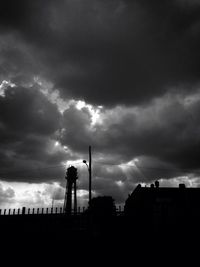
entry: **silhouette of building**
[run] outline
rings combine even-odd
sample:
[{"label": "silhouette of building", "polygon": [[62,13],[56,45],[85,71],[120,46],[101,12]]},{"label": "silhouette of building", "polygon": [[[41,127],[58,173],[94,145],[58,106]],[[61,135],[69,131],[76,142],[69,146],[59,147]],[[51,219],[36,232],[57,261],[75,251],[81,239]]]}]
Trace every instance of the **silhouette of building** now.
[{"label": "silhouette of building", "polygon": [[140,229],[144,229],[148,226],[150,228],[154,231],[160,231],[164,229],[168,232],[176,230],[177,231],[185,231],[185,229],[189,227],[194,229],[195,224],[197,226],[200,222],[200,188],[186,188],[184,184],[180,184],[178,188],[160,187],[158,182],[156,182],[149,187],[143,187],[139,184],[128,198],[125,203],[125,207],[124,209],[125,215],[130,223],[134,225]]}]

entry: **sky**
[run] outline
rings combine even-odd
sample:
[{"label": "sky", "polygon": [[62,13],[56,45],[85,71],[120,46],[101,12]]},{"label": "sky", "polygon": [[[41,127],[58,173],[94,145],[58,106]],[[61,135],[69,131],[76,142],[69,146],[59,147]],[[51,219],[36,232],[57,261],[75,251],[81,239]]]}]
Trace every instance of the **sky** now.
[{"label": "sky", "polygon": [[57,1],[51,0],[22,0],[18,1],[2,0],[0,12],[0,208],[37,207],[47,207],[53,204],[62,207],[66,183],[65,176],[66,169],[72,165],[78,168],[78,206],[88,206],[88,170],[82,159],[88,160],[88,146],[92,145],[92,196],[111,195],[117,204],[122,204],[138,183],[148,185],[156,180],[160,181],[161,186],[176,186],[183,182],[188,186],[198,187],[200,183],[200,83],[200,0],[61,0]]}]

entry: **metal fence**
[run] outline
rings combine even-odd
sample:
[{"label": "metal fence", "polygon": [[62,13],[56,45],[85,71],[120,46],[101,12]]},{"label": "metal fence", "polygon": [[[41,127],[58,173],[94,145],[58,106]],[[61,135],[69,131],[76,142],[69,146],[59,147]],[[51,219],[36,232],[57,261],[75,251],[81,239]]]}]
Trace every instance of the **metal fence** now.
[{"label": "metal fence", "polygon": [[[41,214],[45,215],[50,214],[65,214],[63,207],[54,207],[48,208],[50,207],[44,208],[31,208],[21,207],[23,208],[13,209],[0,209],[0,216],[7,215],[36,215]],[[83,214],[86,210],[86,208],[84,207],[78,207],[76,212],[73,209],[71,215],[76,215]],[[123,215],[124,211],[124,207],[122,206],[117,206],[116,209],[116,215],[121,216],[119,215]]]}]

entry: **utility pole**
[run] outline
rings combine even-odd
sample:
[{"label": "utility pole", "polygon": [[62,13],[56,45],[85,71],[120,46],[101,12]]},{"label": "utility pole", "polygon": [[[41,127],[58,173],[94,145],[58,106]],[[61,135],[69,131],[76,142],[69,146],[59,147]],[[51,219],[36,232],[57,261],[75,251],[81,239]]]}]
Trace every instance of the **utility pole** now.
[{"label": "utility pole", "polygon": [[92,159],[91,150],[91,146],[89,146],[89,165],[88,165],[86,160],[83,160],[83,163],[86,164],[87,168],[88,168],[89,176],[89,205],[90,205],[92,197]]},{"label": "utility pole", "polygon": [[89,175],[89,205],[90,205],[92,197],[92,168],[91,170],[92,163],[91,148],[91,146],[89,146],[89,169],[88,167]]}]

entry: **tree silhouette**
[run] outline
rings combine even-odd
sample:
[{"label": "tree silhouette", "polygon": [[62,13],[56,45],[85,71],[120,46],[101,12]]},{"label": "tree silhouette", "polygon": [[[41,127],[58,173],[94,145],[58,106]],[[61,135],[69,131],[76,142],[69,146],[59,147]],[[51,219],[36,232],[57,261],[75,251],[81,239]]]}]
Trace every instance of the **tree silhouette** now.
[{"label": "tree silhouette", "polygon": [[95,217],[107,217],[112,216],[116,214],[116,207],[114,201],[114,199],[110,196],[100,196],[93,198],[91,201],[87,212],[91,215]]}]

